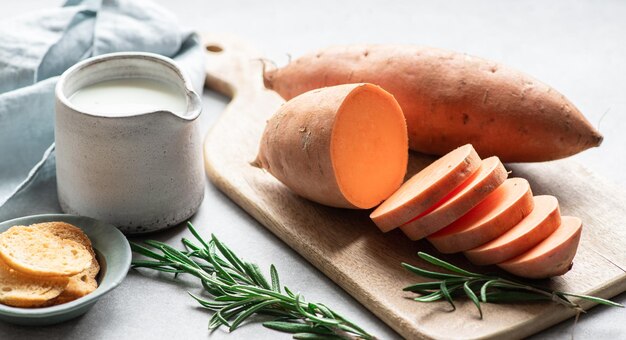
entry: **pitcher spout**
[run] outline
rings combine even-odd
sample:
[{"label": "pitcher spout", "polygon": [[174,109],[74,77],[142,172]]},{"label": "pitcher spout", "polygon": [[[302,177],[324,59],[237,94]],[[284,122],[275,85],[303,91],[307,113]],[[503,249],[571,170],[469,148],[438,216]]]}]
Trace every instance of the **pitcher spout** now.
[{"label": "pitcher spout", "polygon": [[187,86],[185,86],[186,88],[187,110],[184,112],[175,112],[167,111],[171,114],[186,121],[192,121],[198,118],[202,111],[202,104],[200,96],[194,91]]}]

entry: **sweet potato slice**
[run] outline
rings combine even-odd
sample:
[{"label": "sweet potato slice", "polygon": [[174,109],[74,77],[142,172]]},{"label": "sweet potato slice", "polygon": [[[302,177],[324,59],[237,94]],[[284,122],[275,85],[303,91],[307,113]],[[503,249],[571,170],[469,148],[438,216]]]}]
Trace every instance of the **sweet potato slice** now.
[{"label": "sweet potato slice", "polygon": [[543,279],[554,276],[562,275],[568,272],[572,267],[572,260],[574,259],[582,231],[582,222],[579,217],[563,216],[559,228],[544,240],[533,248],[519,256],[497,265],[512,274],[531,279]]},{"label": "sweet potato slice", "polygon": [[371,213],[370,217],[383,232],[389,231],[409,221],[422,213],[442,199],[464,182],[480,167],[481,160],[470,143],[454,150],[437,160],[409,179],[390,197]]},{"label": "sweet potato slice", "polygon": [[536,246],[528,251],[514,258],[497,265],[507,271],[518,276],[535,279],[539,279],[562,275],[569,271],[572,266],[572,261],[576,253],[581,236],[582,226],[582,222],[578,217],[564,216],[561,219],[561,224],[558,229]]},{"label": "sweet potato slice", "polygon": [[477,247],[490,241],[501,235],[516,225],[533,210],[534,204],[531,188],[527,180],[520,178],[509,178],[474,208],[450,225],[426,238],[442,253],[454,253],[468,250]]},{"label": "sweet potato slice", "polygon": [[507,172],[498,157],[494,156],[482,161],[480,168],[464,183],[452,193],[441,201],[437,203],[422,215],[417,217],[400,227],[403,232],[412,240],[418,240],[442,229],[461,217],[478,204],[506,180],[507,176]]},{"label": "sweet potato slice", "polygon": [[534,208],[532,212],[522,220],[514,227],[499,237],[485,244],[473,249],[469,250],[464,253],[471,262],[477,265],[490,265],[504,262],[517,256],[525,252],[540,243],[556,230],[561,223],[560,211],[557,199],[552,195],[534,196]]},{"label": "sweet potato slice", "polygon": [[315,90],[303,94],[285,103],[268,122],[261,141],[259,155],[253,164],[266,170],[297,194],[313,201],[333,207],[366,209],[374,207],[388,197],[401,185],[406,173],[408,158],[408,141],[406,123],[402,112],[394,97],[381,88],[371,84],[347,84]]}]

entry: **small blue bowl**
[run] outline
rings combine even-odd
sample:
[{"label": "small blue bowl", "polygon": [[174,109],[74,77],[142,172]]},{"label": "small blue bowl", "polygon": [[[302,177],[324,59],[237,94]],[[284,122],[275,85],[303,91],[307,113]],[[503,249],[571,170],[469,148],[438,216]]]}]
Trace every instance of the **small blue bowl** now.
[{"label": "small blue bowl", "polygon": [[64,214],[47,214],[18,218],[0,223],[0,233],[16,225],[29,225],[37,223],[57,221],[69,223],[83,230],[90,239],[97,256],[101,269],[97,279],[99,284],[98,289],[83,297],[73,301],[55,306],[38,308],[22,308],[12,307],[0,304],[0,320],[16,324],[27,325],[48,325],[63,322],[79,316],[87,312],[100,298],[120,284],[127,274],[130,267],[132,255],[129,243],[125,236],[114,226],[91,218]]}]

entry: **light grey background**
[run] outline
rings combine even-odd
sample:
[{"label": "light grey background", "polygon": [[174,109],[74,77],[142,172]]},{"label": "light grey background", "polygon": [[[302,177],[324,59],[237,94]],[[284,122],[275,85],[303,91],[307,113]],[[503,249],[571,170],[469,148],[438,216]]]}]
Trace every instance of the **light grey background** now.
[{"label": "light grey background", "polygon": [[[178,15],[181,21],[199,31],[230,32],[246,38],[279,64],[287,63],[289,54],[295,57],[313,49],[333,44],[361,42],[422,44],[452,49],[496,60],[524,71],[553,86],[573,101],[606,138],[602,147],[574,156],[577,160],[622,188],[626,187],[626,179],[623,175],[626,164],[626,120],[624,114],[626,107],[626,19],[626,1],[439,1],[435,2],[354,0],[350,1],[258,1],[157,0]],[[199,291],[199,285],[191,281],[174,281],[167,277],[132,270],[121,286],[101,301],[85,316],[63,324],[44,328],[26,328],[0,323],[0,339],[164,339],[247,338],[261,339],[290,338],[262,328],[259,324],[248,324],[231,335],[220,329],[210,335],[206,328],[210,314],[198,308],[185,291]],[[285,284],[304,294],[308,300],[324,302],[351,318],[382,339],[395,338],[399,336],[212,186],[207,182],[206,196],[200,211],[193,220],[205,235],[214,232],[245,258],[257,261],[266,271],[270,263],[276,264]],[[570,339],[574,330],[576,338],[612,339],[626,338],[626,310],[598,307],[581,317],[576,327],[571,319],[536,335],[537,339]],[[57,5],[60,1],[32,0],[4,1],[0,2],[0,20],[34,10]],[[205,93],[202,124],[207,129],[223,109],[228,100],[212,93]],[[150,237],[176,244],[187,233],[183,228],[176,228]],[[614,299],[626,304],[626,293]]]}]

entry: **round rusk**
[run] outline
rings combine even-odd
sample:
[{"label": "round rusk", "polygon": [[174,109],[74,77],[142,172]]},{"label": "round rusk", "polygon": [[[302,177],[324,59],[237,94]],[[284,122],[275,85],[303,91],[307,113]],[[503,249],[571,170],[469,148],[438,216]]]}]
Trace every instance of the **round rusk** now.
[{"label": "round rusk", "polygon": [[77,242],[67,239],[62,239],[52,233],[33,226],[15,226],[0,234],[0,258],[5,261],[8,266],[25,274],[45,277],[56,276],[70,276],[80,273],[91,265],[92,257],[86,247]]}]

